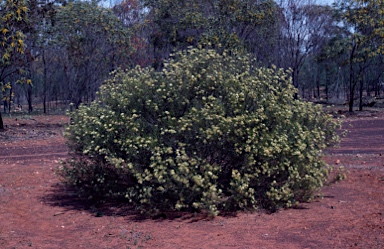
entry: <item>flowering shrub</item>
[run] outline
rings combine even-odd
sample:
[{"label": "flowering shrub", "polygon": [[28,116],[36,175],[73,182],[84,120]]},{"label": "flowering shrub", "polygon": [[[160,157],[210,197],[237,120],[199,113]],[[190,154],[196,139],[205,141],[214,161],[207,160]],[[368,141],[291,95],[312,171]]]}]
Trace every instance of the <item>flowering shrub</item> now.
[{"label": "flowering shrub", "polygon": [[321,107],[292,98],[296,91],[292,85],[288,72],[274,68],[253,68],[248,58],[239,56],[235,57],[209,50],[192,49],[173,55],[160,73],[146,67],[125,71],[117,71],[100,89],[97,100],[89,106],[81,106],[77,111],[69,114],[75,123],[67,128],[66,135],[68,144],[74,155],[72,159],[64,163],[60,172],[67,184],[77,187],[80,193],[88,197],[125,197],[143,211],[154,213],[164,210],[209,210],[213,215],[223,210],[255,209],[259,207],[274,210],[280,207],[289,207],[297,201],[308,201],[321,186],[327,175],[327,167],[320,157],[323,149],[339,140],[335,131],[339,124],[328,115],[323,113]]}]

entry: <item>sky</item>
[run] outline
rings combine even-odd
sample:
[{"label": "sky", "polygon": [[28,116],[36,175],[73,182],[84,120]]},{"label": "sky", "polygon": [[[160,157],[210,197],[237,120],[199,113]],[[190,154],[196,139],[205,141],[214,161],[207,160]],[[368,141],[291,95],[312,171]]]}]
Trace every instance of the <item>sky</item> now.
[{"label": "sky", "polygon": [[[330,5],[336,1],[334,0],[314,0],[315,2],[319,4]],[[111,2],[114,3],[123,1],[121,0],[102,0],[102,5],[106,7],[110,6]]]},{"label": "sky", "polygon": [[325,4],[323,5],[329,4],[327,5],[332,5],[333,2],[334,4],[334,0],[317,0],[316,2],[320,4]]}]

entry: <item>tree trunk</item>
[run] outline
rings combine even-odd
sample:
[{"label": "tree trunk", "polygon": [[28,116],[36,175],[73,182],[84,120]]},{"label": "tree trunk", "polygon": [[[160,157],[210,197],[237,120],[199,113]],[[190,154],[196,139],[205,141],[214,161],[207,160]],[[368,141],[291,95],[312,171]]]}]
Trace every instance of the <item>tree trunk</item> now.
[{"label": "tree trunk", "polygon": [[360,79],[359,94],[359,111],[362,111],[363,109],[363,97],[362,99],[363,95],[363,81],[364,80]]},{"label": "tree trunk", "polygon": [[353,44],[352,49],[350,55],[349,62],[350,66],[349,71],[349,112],[353,112],[354,98],[354,94],[356,83],[356,82],[354,79],[354,72],[353,65],[354,53],[356,49],[357,45],[355,44]]},{"label": "tree trunk", "polygon": [[317,99],[320,99],[320,80],[321,79],[317,78],[316,83],[317,97]]},{"label": "tree trunk", "polygon": [[9,98],[8,103],[9,103],[8,108],[8,113],[11,113],[12,100],[13,100],[12,98],[13,84],[10,84]]},{"label": "tree trunk", "polygon": [[353,82],[353,73],[351,73],[352,75],[349,76],[351,77],[350,81],[349,98],[348,105],[349,103],[349,112],[353,112],[354,101],[355,83]]},{"label": "tree trunk", "polygon": [[43,99],[43,113],[46,114],[47,113],[46,102],[46,95],[44,90]]},{"label": "tree trunk", "polygon": [[354,74],[352,61],[350,61],[350,71],[349,88],[349,103],[348,101],[349,107],[349,112],[353,112],[354,99],[355,87],[356,84],[354,80]]},{"label": "tree trunk", "polygon": [[28,110],[29,114],[30,113],[33,111],[32,102],[32,85],[29,85],[28,87],[27,94]]},{"label": "tree trunk", "polygon": [[298,72],[294,67],[292,70],[292,82],[294,86],[297,90],[297,91],[294,95],[294,99],[298,99],[299,97],[299,93],[298,78]]},{"label": "tree trunk", "polygon": [[47,81],[47,67],[45,57],[45,51],[43,50],[42,58],[44,67],[43,85],[43,113],[46,114],[47,112],[46,103]]},{"label": "tree trunk", "polygon": [[364,106],[363,99],[364,81],[364,79],[367,77],[364,77],[364,72],[366,68],[366,66],[359,64],[358,80],[359,82],[359,111],[362,111],[363,109],[363,104]]},{"label": "tree trunk", "polygon": [[8,108],[7,109],[8,104],[6,96],[6,91],[4,91],[6,90],[2,91],[3,107],[3,112],[6,113]]},{"label": "tree trunk", "polygon": [[0,112],[0,131],[3,131],[4,129],[3,118],[2,120],[1,109]]},{"label": "tree trunk", "polygon": [[325,87],[325,98],[327,102],[329,99],[329,86],[328,88],[329,83],[328,85],[329,80],[328,78],[328,74],[326,74]]}]

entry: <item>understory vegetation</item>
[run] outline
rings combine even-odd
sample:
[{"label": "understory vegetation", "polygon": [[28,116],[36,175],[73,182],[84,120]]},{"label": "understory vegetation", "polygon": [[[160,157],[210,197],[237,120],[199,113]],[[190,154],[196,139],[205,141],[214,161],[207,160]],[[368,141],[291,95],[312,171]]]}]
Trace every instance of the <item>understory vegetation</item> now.
[{"label": "understory vegetation", "polygon": [[291,81],[291,72],[275,68],[256,68],[249,57],[194,48],[173,54],[165,63],[162,71],[138,67],[128,70],[118,70],[101,86],[97,99],[87,106],[82,104],[78,110],[69,114],[74,123],[67,128],[66,137],[73,157],[62,164],[59,173],[66,184],[77,189],[80,196],[98,200],[108,198],[126,198],[141,212],[152,215],[165,211],[179,210],[188,211],[209,211],[213,216],[222,211],[251,210],[262,208],[273,211],[282,207],[290,207],[298,201],[310,201],[327,178],[328,166],[321,160],[322,150],[338,141],[336,130],[340,123],[323,112],[321,107],[293,97],[297,92]]}]

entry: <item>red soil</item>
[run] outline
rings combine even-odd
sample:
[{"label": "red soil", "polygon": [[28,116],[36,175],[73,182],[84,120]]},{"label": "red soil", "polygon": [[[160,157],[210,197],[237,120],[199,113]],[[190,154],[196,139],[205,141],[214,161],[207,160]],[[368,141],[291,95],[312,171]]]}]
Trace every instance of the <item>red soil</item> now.
[{"label": "red soil", "polygon": [[119,204],[99,206],[93,206],[86,202],[77,200],[73,193],[66,191],[54,172],[61,160],[67,158],[67,149],[62,135],[63,125],[68,123],[68,118],[64,116],[35,116],[31,119],[4,118],[9,130],[0,133],[0,248],[194,248],[384,248],[384,113],[374,113],[372,117],[349,117],[345,119],[344,127],[349,129],[349,133],[342,141],[340,148],[330,150],[324,158],[328,163],[338,166],[343,165],[349,172],[346,180],[340,181],[323,188],[323,195],[310,203],[302,203],[299,208],[282,210],[269,215],[263,212],[245,213],[241,212],[232,216],[220,216],[214,219],[207,219],[203,214],[170,214],[167,219],[140,219],[131,208]]}]

